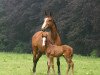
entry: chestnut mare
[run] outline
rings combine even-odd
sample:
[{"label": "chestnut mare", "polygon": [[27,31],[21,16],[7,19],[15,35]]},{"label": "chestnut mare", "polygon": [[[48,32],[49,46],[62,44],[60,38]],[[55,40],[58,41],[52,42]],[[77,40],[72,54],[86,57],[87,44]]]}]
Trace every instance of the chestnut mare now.
[{"label": "chestnut mare", "polygon": [[55,75],[54,64],[54,57],[57,57],[64,56],[65,59],[68,64],[68,67],[66,75],[68,75],[70,68],[72,69],[71,74],[72,72],[72,75],[74,74],[74,69],[73,71],[74,67],[74,64],[72,60],[73,52],[73,48],[67,45],[63,45],[59,46],[53,44],[53,42],[51,42],[48,38],[47,40],[48,37],[46,36],[48,35],[43,33],[42,38],[43,39],[42,44],[43,46],[47,47],[46,52],[46,54],[48,58],[48,72],[47,70],[48,75],[50,75],[50,69],[51,65],[54,72],[54,75]]},{"label": "chestnut mare", "polygon": [[[39,31],[34,34],[32,38],[32,45],[33,59],[34,66],[33,67],[33,72],[35,75],[36,71],[36,66],[39,59],[42,55],[43,53],[44,55],[46,47],[43,47],[42,44],[42,35],[44,30],[48,28],[50,29],[50,32],[45,32],[48,36],[51,41],[52,41],[57,45],[61,45],[61,40],[59,35],[57,31],[57,28],[52,16],[51,15],[51,14],[47,16],[45,12],[45,15],[44,22],[41,28],[43,31]],[[60,75],[60,65],[59,56],[57,59],[58,71],[58,75]]]}]

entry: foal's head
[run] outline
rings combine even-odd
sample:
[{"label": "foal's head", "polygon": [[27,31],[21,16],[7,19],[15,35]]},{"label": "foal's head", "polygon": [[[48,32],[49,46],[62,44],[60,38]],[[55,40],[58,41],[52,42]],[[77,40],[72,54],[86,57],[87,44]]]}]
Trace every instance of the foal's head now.
[{"label": "foal's head", "polygon": [[46,28],[51,28],[52,26],[53,24],[54,26],[54,21],[52,15],[51,17],[51,12],[48,16],[45,11],[45,16],[43,24],[41,28],[43,30],[48,29]]},{"label": "foal's head", "polygon": [[45,46],[54,45],[54,43],[48,36],[45,32],[43,32],[42,37],[42,46]]},{"label": "foal's head", "polygon": [[47,34],[43,33],[42,36],[42,46],[46,46],[47,42]]}]

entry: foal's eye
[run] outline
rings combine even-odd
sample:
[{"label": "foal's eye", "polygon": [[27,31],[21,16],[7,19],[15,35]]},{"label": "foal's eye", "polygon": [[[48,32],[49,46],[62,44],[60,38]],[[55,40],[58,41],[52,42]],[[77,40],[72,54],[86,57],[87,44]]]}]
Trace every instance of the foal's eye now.
[{"label": "foal's eye", "polygon": [[48,20],[51,21],[53,20]]}]

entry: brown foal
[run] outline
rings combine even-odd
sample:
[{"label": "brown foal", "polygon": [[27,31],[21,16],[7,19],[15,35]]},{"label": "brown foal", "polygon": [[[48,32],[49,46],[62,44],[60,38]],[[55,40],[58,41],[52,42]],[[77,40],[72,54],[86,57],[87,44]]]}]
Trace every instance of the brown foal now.
[{"label": "brown foal", "polygon": [[48,58],[48,65],[47,63],[48,67],[48,72],[47,70],[48,75],[50,75],[50,69],[51,65],[54,72],[55,75],[54,64],[54,57],[57,57],[64,56],[65,59],[68,64],[68,67],[66,75],[70,74],[69,73],[70,67],[72,69],[71,73],[73,74],[74,72],[73,68],[74,70],[74,64],[72,60],[73,52],[73,48],[67,45],[63,45],[59,46],[53,44],[53,42],[48,39],[46,38],[48,38],[47,35],[48,34],[42,34],[42,39],[43,43],[42,41],[42,46],[46,46],[47,47],[46,51],[45,51]]}]

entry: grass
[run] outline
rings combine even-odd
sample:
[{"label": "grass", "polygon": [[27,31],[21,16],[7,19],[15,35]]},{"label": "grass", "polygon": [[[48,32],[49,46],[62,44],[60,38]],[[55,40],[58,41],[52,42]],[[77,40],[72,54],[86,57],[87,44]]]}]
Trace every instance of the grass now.
[{"label": "grass", "polygon": [[[0,55],[0,75],[33,75],[32,70],[33,63],[32,60],[33,56],[32,58],[32,54],[23,54],[7,53],[1,52]],[[74,55],[74,56],[73,60],[75,65],[74,72],[75,70],[74,75],[100,75],[100,58],[85,57],[78,55]],[[46,56],[42,56],[38,62],[37,67],[37,75],[47,75],[47,60]],[[61,64],[61,71],[62,75],[65,75],[66,73],[66,63],[63,57],[59,58],[62,60],[60,60]],[[56,60],[55,58],[55,68],[57,74],[57,69]]]}]

